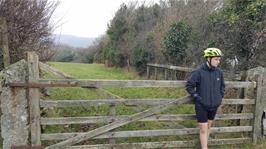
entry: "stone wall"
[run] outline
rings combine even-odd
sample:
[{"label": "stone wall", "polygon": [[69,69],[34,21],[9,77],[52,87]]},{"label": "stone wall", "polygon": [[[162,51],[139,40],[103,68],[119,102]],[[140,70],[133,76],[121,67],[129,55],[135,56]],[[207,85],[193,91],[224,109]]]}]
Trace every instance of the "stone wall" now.
[{"label": "stone wall", "polygon": [[[258,80],[258,76],[261,76],[262,80],[261,80],[262,82],[260,87],[261,91],[260,97],[258,97],[257,92],[255,92],[251,90],[247,90],[245,96],[247,98],[259,98],[259,103],[260,101],[261,106],[259,106],[259,107],[262,112],[260,113],[259,114],[260,118],[257,119],[261,122],[259,122],[262,126],[262,135],[266,135],[266,121],[265,112],[262,111],[266,111],[266,77],[266,69],[263,67],[257,67],[252,69],[251,69],[247,71],[247,80],[250,81],[254,81]],[[256,134],[260,137],[261,137],[261,134]],[[245,110],[244,112],[246,112]]]},{"label": "stone wall", "polygon": [[27,74],[27,64],[25,60],[22,60],[10,66],[0,72],[1,88],[0,87],[1,96],[0,94],[1,106],[1,114],[2,112],[1,119],[1,135],[3,139],[3,149],[9,149],[13,146],[28,145],[29,128],[28,123],[28,114],[26,92],[26,88],[11,88],[7,85],[9,82],[20,81],[25,81]]}]

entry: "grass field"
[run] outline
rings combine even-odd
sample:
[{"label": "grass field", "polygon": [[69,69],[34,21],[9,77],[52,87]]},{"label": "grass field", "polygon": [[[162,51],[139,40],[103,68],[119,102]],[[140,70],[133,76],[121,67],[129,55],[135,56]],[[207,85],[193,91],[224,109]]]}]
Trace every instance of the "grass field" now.
[{"label": "grass field", "polygon": [[[135,73],[129,72],[122,69],[114,68],[107,68],[101,64],[88,64],[70,63],[66,63],[50,62],[49,64],[54,67],[78,79],[98,79],[121,80],[125,80],[144,79],[140,77]],[[130,88],[110,87],[104,89],[122,98],[131,99],[135,98],[139,99],[144,98],[177,98],[186,95],[185,89],[175,88]],[[48,99],[61,100],[65,100],[84,99],[88,100],[95,99],[102,99],[106,98],[97,93],[95,89],[89,89],[79,88],[54,88],[50,89],[51,95]],[[100,106],[102,107],[84,108],[65,108],[53,110],[48,110],[44,112],[46,116],[50,117],[67,116],[84,116],[107,115],[109,111],[109,106]],[[149,129],[166,128],[170,126],[168,124],[158,123],[147,123],[138,122],[130,124],[118,129],[121,130],[129,130],[143,128]],[[220,146],[210,147],[212,149],[216,148],[221,149],[237,149],[241,148],[250,149],[261,149],[266,148],[266,141],[262,141],[256,145],[248,144],[224,146]],[[172,108],[168,109],[161,113],[168,114],[181,114],[179,113],[189,114],[194,113],[194,109],[192,105],[185,106],[179,106]],[[48,126],[44,128],[46,133],[73,131],[80,131],[80,129],[84,130],[83,126],[64,127],[62,126]],[[173,136],[169,137],[147,138],[121,139],[117,139],[117,142],[132,141],[150,141],[150,139],[153,141],[157,141],[176,140],[178,137]],[[149,107],[143,107],[140,109],[136,109],[136,107],[130,107],[120,106],[116,108],[116,114],[123,114],[123,115],[136,113],[136,111],[143,110]],[[179,123],[187,127],[196,127],[198,124],[194,121]],[[46,73],[44,78],[57,78],[50,74]],[[103,139],[103,142],[100,141],[95,143],[102,143],[107,141]],[[178,139],[190,139],[185,137],[181,137]],[[94,128],[101,126],[99,125],[94,125]],[[232,136],[232,134],[228,134],[228,136]]]},{"label": "grass field", "polygon": [[72,63],[68,63],[54,62],[50,62],[49,64],[54,67],[76,78],[81,79],[107,79],[126,80],[130,80],[137,79],[139,78],[137,74],[135,73],[130,73],[122,69],[116,68],[117,69],[112,68],[108,68],[106,67],[102,64],[92,64]]}]

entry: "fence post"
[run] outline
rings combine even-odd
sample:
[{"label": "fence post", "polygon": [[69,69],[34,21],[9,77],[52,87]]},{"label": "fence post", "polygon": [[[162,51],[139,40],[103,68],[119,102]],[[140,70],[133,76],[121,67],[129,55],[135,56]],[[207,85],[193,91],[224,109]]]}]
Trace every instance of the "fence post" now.
[{"label": "fence post", "polygon": [[153,67],[155,68],[155,80],[159,79],[158,78],[158,75],[157,77],[158,73],[158,68],[157,67]]},{"label": "fence post", "polygon": [[173,69],[172,80],[177,80],[177,70]]},{"label": "fence post", "polygon": [[[39,99],[40,101],[39,89],[37,88],[29,88],[28,91],[29,110],[30,112],[30,128],[31,144],[32,146],[36,146],[41,145],[40,136],[41,132],[40,127],[40,112]],[[30,83],[38,82],[39,78],[39,68],[38,66],[39,62],[37,54],[33,52],[27,52],[27,56],[28,74],[28,80],[26,80]]]},{"label": "fence post", "polygon": [[150,67],[147,63],[147,79],[150,79]]},{"label": "fence post", "polygon": [[255,117],[254,116],[253,132],[252,137],[254,145],[255,144],[256,144],[258,139],[262,138],[262,120],[263,108],[262,93],[263,79],[262,75],[258,75],[257,81],[257,85],[256,90],[257,88],[257,94],[255,104],[255,109],[254,113]]},{"label": "fence post", "polygon": [[168,80],[168,69],[166,68],[164,68],[164,76],[165,80]]},{"label": "fence post", "polygon": [[10,65],[10,58],[9,54],[8,41],[8,31],[6,21],[4,18],[0,17],[0,32],[1,38],[0,36],[1,41],[0,39],[1,43],[0,42],[1,46],[2,47],[0,47],[2,51],[3,59],[3,64],[4,68],[5,68]]}]

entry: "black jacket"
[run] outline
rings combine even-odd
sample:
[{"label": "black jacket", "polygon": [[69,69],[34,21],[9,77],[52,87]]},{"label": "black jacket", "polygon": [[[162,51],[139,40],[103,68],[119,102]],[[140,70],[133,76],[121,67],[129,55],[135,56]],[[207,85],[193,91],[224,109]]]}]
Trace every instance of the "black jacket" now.
[{"label": "black jacket", "polygon": [[192,72],[191,76],[187,82],[186,87],[187,92],[196,100],[194,101],[201,104],[205,107],[209,108],[213,108],[218,107],[221,103],[222,99],[224,96],[224,89],[225,87],[223,74],[221,70],[217,68],[209,68],[207,64],[205,64],[207,63],[203,64],[198,68]]}]

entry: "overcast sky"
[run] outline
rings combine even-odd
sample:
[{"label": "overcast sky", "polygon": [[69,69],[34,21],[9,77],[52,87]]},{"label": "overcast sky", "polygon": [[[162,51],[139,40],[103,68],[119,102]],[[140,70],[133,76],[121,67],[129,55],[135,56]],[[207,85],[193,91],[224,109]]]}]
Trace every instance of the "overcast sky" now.
[{"label": "overcast sky", "polygon": [[[114,16],[116,11],[118,10],[120,6],[123,2],[127,4],[130,0],[59,0],[60,3],[54,14],[53,19],[53,23],[57,25],[56,29],[55,29],[54,33],[59,34],[65,34],[83,37],[98,37],[104,34],[107,28],[107,25]],[[153,1],[159,1],[157,0],[146,0],[146,3],[149,3]],[[143,2],[143,0],[139,0],[137,1]]]}]

